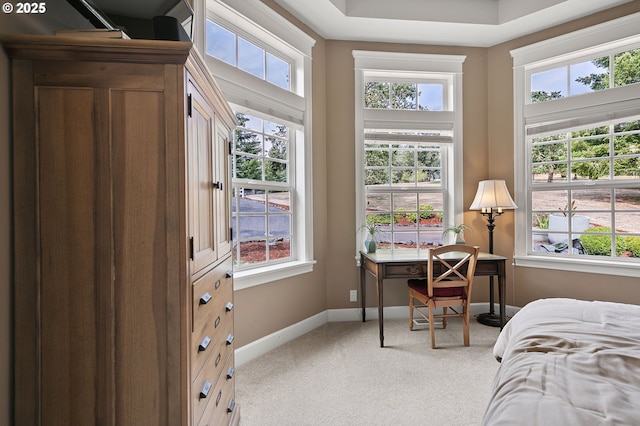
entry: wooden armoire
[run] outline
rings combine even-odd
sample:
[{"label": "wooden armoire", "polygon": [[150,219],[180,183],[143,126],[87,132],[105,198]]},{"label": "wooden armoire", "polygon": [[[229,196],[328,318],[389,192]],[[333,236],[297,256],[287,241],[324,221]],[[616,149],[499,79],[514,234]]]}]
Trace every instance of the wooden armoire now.
[{"label": "wooden armoire", "polygon": [[15,35],[1,38],[12,64],[14,263],[15,413],[16,425],[108,425],[129,426],[226,425],[240,422],[234,387],[233,303],[230,214],[229,143],[236,118],[197,52],[186,42]]}]

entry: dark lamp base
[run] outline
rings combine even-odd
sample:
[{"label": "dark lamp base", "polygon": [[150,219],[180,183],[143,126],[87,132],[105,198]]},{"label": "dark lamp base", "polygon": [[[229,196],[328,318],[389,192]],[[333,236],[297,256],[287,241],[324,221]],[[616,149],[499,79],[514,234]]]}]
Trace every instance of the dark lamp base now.
[{"label": "dark lamp base", "polygon": [[477,317],[477,321],[482,324],[485,325],[495,327],[501,327],[500,317],[497,315],[490,313],[482,313],[484,314],[479,314]]}]

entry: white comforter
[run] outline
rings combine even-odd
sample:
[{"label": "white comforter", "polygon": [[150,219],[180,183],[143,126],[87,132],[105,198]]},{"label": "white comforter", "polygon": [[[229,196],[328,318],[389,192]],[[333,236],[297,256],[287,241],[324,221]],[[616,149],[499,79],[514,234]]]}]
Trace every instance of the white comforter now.
[{"label": "white comforter", "polygon": [[494,346],[494,355],[502,361],[494,383],[493,392],[482,425],[543,425],[547,426],[580,425],[640,425],[640,306],[607,302],[589,302],[570,299],[542,299],[528,304],[507,323]]}]

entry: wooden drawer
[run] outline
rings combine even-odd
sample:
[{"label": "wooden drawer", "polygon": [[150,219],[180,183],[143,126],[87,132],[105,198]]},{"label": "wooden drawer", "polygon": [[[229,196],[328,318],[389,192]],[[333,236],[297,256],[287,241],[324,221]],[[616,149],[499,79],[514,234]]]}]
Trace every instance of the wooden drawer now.
[{"label": "wooden drawer", "polygon": [[384,265],[385,271],[384,277],[389,278],[397,278],[422,277],[426,276],[427,262],[414,263],[416,262],[411,263],[406,263],[388,264]]},{"label": "wooden drawer", "polygon": [[474,276],[490,276],[494,275],[496,276],[500,275],[500,267],[504,268],[505,262],[500,263],[498,262],[484,262],[478,261],[476,264],[476,268],[474,272]]},{"label": "wooden drawer", "polygon": [[228,425],[236,409],[235,402],[235,383],[234,356],[231,352],[209,401],[206,406],[202,416],[198,424],[200,426],[213,426]]},{"label": "wooden drawer", "polygon": [[[383,265],[384,269],[384,277],[389,279],[394,278],[425,278],[427,271],[427,261],[422,262],[414,262],[387,264]],[[476,265],[475,275],[497,275],[498,273],[497,265],[494,263],[478,262]],[[446,268],[444,265],[438,262],[434,262],[434,274],[438,275],[444,272]],[[447,261],[454,265],[458,262],[454,259]],[[462,271],[466,271],[466,266],[463,266]]]},{"label": "wooden drawer", "polygon": [[214,302],[218,299],[222,298],[231,300],[233,291],[232,284],[233,281],[231,277],[232,260],[230,256],[228,259],[199,279],[194,282],[192,288],[194,329],[197,328],[196,323],[200,320],[206,320],[217,308]]},{"label": "wooden drawer", "polygon": [[191,375],[192,379],[196,377],[204,364],[214,350],[220,339],[225,340],[228,336],[221,331],[227,329],[227,325],[233,322],[233,297],[232,280],[226,273],[226,262],[219,267],[209,272],[193,285],[193,308],[194,312],[193,325],[193,333],[191,339]]},{"label": "wooden drawer", "polygon": [[202,326],[192,334],[192,370],[191,368],[192,378],[196,377],[207,360],[228,337],[233,331],[233,314],[231,302],[229,300],[228,305],[221,304],[222,308],[216,315],[205,322],[202,322]]},{"label": "wooden drawer", "polygon": [[194,422],[200,419],[208,402],[214,397],[213,394],[218,378],[227,371],[224,370],[225,362],[233,352],[233,322],[227,322],[225,327],[221,331],[219,337],[214,344],[212,343],[211,352],[208,356],[201,370],[195,379],[192,384],[192,405]]}]

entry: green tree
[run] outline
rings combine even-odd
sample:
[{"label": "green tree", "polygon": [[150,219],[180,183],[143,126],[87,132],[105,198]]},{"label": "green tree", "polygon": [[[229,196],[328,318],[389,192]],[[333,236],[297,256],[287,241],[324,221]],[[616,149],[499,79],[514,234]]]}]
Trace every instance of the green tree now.
[{"label": "green tree", "polygon": [[[532,161],[535,163],[547,163],[539,165],[533,167],[533,173],[540,174],[547,173],[547,182],[552,182],[555,172],[566,173],[566,165],[563,163],[554,163],[554,162],[567,159],[567,145],[564,135],[555,135],[536,139],[532,148]],[[553,141],[560,141],[554,144]],[[543,143],[545,142],[552,142],[550,143]]]},{"label": "green tree", "polygon": [[287,182],[287,164],[286,162],[288,154],[288,142],[286,138],[288,130],[286,126],[278,125],[277,128],[276,137],[267,137],[267,142],[271,145],[267,153],[269,159],[282,160],[284,161],[266,161],[265,166],[265,179],[269,181],[278,182]]},{"label": "green tree", "polygon": [[[629,51],[614,55],[614,86],[618,87],[640,82],[640,49]],[[605,89],[610,87],[610,59],[608,56],[591,61],[595,66],[604,70],[602,73],[592,73],[587,76],[577,78],[576,81],[580,82],[588,86],[594,91]]]},{"label": "green tree", "polygon": [[365,84],[365,108],[382,109],[388,109],[390,105],[390,88],[389,83],[377,82],[370,82]]},{"label": "green tree", "polygon": [[416,83],[400,83],[378,82],[369,82],[365,84],[365,108],[384,109],[415,110],[419,94]]},{"label": "green tree", "polygon": [[[638,154],[640,145],[640,135],[635,133],[617,136],[614,141],[614,153],[610,153],[610,147],[607,138],[593,138],[572,143],[571,152],[573,158],[592,158],[606,157],[613,154],[617,156]],[[615,54],[613,71],[615,87],[636,83],[640,82],[640,49]],[[588,86],[594,91],[610,88],[610,58],[607,56],[591,61],[601,72],[577,78],[576,81]],[[609,174],[609,165],[607,161],[592,160],[573,163],[571,172],[594,180]],[[532,153],[534,162],[548,162],[566,160],[566,148],[562,148],[561,144],[541,144],[533,147]],[[637,174],[640,170],[640,160],[636,157],[627,157],[618,159],[614,163],[614,175],[619,176]],[[543,173],[546,166],[547,181],[552,183],[554,172],[566,172],[566,166],[557,163],[534,167],[534,173]],[[531,95],[532,102],[541,102],[562,97],[560,92],[533,91]],[[594,128],[572,133],[572,138],[577,139],[598,134],[601,128]],[[638,129],[638,122],[628,122],[616,126],[615,132],[626,132]],[[604,126],[605,133],[608,133],[608,127]]]},{"label": "green tree", "polygon": [[[566,159],[566,145],[558,143],[552,144],[545,144],[535,143],[532,149],[532,160],[536,163],[550,162],[562,159]],[[540,174],[547,173],[547,182],[552,182],[555,172],[559,169],[565,167],[560,164],[552,163],[533,167],[533,173]],[[561,91],[555,91],[549,92],[543,91],[532,91],[531,98],[532,103],[542,102],[554,99],[562,98]],[[537,139],[535,142],[542,142],[558,140],[563,137],[555,135],[550,137]]]},{"label": "green tree", "polygon": [[405,110],[414,110],[416,109],[418,93],[416,84],[410,83],[393,83],[391,93],[391,103],[392,109]]},{"label": "green tree", "polygon": [[532,103],[534,103],[548,101],[548,100],[561,98],[563,97],[560,91],[554,91],[550,92],[542,91],[534,91],[531,93],[531,97]]},{"label": "green tree", "polygon": [[[264,136],[265,149],[263,146],[263,138],[262,133],[257,133],[245,128],[250,118],[243,114],[237,114],[237,119],[240,125],[236,131],[236,137],[234,153],[234,177],[241,179],[266,180],[276,182],[286,182],[288,178],[288,127],[281,125],[275,125],[276,129],[271,136]],[[263,153],[263,148],[268,151]]]},{"label": "green tree", "polygon": [[262,150],[262,142],[260,137],[255,133],[243,129],[249,118],[243,114],[237,114],[236,117],[241,127],[236,130],[236,136],[234,158],[234,177],[241,179],[251,179],[262,180],[262,162],[258,157]]},{"label": "green tree", "polygon": [[440,178],[440,150],[436,149],[430,149],[426,149],[418,152],[417,156],[418,178],[418,182],[430,182]]},{"label": "green tree", "polygon": [[377,149],[369,150],[369,149],[365,151],[365,185],[381,185],[389,183],[389,175],[388,177],[389,169],[389,145],[375,144],[370,146]]}]

